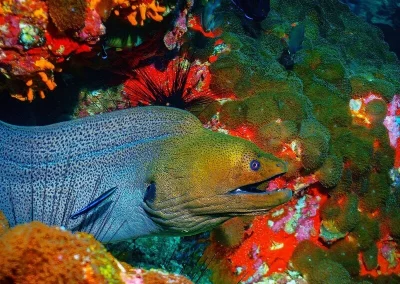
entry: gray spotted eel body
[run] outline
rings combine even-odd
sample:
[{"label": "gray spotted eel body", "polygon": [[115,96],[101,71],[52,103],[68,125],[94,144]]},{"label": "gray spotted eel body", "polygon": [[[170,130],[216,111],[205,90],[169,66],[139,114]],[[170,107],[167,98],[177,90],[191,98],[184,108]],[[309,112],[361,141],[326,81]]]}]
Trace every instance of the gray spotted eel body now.
[{"label": "gray spotted eel body", "polygon": [[[148,167],[160,154],[159,145],[166,139],[190,133],[201,127],[200,122],[193,116],[181,110],[159,107],[144,107],[115,112],[41,127],[19,127],[0,122],[0,210],[4,212],[11,226],[36,220],[52,225],[62,226],[72,230],[82,230],[94,234],[100,241],[113,241],[157,232],[158,228],[148,217],[140,205],[148,185],[146,180]],[[75,220],[70,219],[71,215],[113,187],[117,187],[116,192],[93,212],[90,212]]]}]

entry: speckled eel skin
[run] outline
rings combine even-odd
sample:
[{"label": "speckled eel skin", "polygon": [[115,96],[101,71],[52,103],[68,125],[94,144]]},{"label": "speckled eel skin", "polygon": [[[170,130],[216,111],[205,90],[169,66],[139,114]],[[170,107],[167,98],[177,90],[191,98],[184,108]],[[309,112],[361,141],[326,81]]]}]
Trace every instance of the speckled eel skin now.
[{"label": "speckled eel skin", "polygon": [[[107,242],[154,234],[189,235],[208,230],[234,216],[260,214],[291,199],[291,191],[284,189],[269,193],[257,190],[256,186],[267,179],[286,172],[286,164],[274,156],[263,152],[249,141],[204,129],[198,119],[186,111],[164,107],[141,107],[40,127],[19,127],[0,122],[0,209],[4,212],[12,226],[35,220],[51,225],[63,226],[69,229],[90,232],[101,241]],[[112,188],[116,191],[92,209],[73,219],[72,215],[97,199]]]}]

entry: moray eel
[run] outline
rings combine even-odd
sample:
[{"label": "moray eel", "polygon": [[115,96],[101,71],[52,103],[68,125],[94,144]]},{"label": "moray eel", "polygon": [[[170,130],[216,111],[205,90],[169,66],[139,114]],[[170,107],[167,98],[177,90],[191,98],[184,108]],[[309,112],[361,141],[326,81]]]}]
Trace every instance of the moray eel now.
[{"label": "moray eel", "polygon": [[291,191],[284,189],[269,193],[255,189],[257,185],[275,176],[286,172],[287,166],[283,161],[262,151],[249,141],[204,129],[200,121],[189,112],[166,107],[140,107],[39,127],[19,127],[0,122],[0,209],[4,212],[12,226],[35,220],[51,225],[63,226],[73,231],[85,231],[93,234],[99,241],[112,242],[142,236],[158,234],[173,235],[190,235],[208,230],[234,216],[260,214],[291,199]]}]

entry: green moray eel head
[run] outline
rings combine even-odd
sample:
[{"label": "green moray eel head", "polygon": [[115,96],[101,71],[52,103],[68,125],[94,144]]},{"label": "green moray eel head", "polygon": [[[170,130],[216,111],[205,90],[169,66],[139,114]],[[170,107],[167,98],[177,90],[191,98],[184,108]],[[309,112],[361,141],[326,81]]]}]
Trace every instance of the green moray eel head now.
[{"label": "green moray eel head", "polygon": [[283,189],[272,192],[261,190],[268,180],[287,171],[286,163],[272,155],[264,152],[250,142],[239,138],[203,129],[197,133],[172,138],[163,145],[161,158],[154,163],[148,181],[149,186],[145,195],[143,205],[150,218],[161,227],[163,232],[167,234],[189,235],[208,230],[234,216],[243,215],[255,215],[264,213],[272,208],[290,200],[292,195],[290,190]]}]

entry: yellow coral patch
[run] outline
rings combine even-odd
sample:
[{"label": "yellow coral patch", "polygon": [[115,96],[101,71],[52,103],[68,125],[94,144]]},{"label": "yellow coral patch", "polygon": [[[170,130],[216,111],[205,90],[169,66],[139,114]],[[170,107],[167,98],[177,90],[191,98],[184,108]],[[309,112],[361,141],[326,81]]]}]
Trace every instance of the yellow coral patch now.
[{"label": "yellow coral patch", "polygon": [[91,0],[89,4],[89,8],[91,9],[95,9],[96,8],[99,3],[100,5],[101,0]]},{"label": "yellow coral patch", "polygon": [[46,12],[41,8],[39,9],[38,9],[33,12],[33,16],[37,18],[43,18],[41,19],[46,21],[47,19],[47,12]]},{"label": "yellow coral patch", "polygon": [[40,58],[42,59],[36,61],[35,63],[35,67],[36,66],[43,70],[48,69],[54,69],[55,67],[52,63],[43,58]]}]

